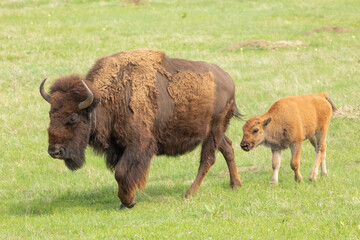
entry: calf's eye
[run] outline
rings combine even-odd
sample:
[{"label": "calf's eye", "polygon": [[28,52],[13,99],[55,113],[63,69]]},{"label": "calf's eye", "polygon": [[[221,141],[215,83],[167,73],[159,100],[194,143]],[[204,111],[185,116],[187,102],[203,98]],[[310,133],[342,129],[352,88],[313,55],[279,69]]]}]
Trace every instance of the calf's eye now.
[{"label": "calf's eye", "polygon": [[256,134],[259,130],[260,129],[255,129],[254,131],[253,129],[253,134]]}]

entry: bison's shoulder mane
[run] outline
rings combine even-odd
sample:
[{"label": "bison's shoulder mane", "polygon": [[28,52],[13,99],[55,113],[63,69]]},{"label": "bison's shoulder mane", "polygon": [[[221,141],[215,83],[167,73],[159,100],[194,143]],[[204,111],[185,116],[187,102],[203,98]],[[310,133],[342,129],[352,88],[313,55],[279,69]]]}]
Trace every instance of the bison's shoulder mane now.
[{"label": "bison's shoulder mane", "polygon": [[87,74],[85,78],[92,83],[101,92],[101,100],[106,107],[112,112],[120,113],[124,112],[124,108],[130,108],[134,118],[148,126],[149,128],[155,117],[157,109],[157,99],[158,91],[155,85],[157,73],[163,71],[161,64],[165,56],[165,52],[153,50],[132,50],[134,51],[121,52],[108,56],[103,57],[97,60]]}]

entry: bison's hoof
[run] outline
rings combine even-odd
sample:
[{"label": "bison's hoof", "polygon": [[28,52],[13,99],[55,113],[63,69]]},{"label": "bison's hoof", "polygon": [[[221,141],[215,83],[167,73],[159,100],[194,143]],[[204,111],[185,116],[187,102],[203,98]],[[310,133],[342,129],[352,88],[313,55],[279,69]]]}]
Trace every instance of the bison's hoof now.
[{"label": "bison's hoof", "polygon": [[129,208],[133,208],[134,207],[136,203],[132,204],[131,204],[127,206],[123,204],[120,205],[119,209],[122,210]]},{"label": "bison's hoof", "polygon": [[121,210],[127,209],[127,207],[123,204],[121,204],[119,208]]},{"label": "bison's hoof", "polygon": [[229,186],[233,189],[235,189],[242,186],[242,183],[239,181],[238,181],[234,183],[229,184],[231,185]]},{"label": "bison's hoof", "polygon": [[191,194],[187,192],[188,193],[185,193],[182,197],[182,198],[187,199],[191,199],[192,198],[192,194]]}]

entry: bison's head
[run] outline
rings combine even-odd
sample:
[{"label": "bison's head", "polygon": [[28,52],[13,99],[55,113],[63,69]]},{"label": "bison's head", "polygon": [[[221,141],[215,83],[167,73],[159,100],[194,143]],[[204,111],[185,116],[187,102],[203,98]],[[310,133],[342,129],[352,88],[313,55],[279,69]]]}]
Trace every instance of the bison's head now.
[{"label": "bison's head", "polygon": [[264,129],[271,121],[271,117],[266,117],[264,118],[255,116],[247,121],[243,127],[243,138],[240,145],[243,150],[245,151],[249,151],[260,144],[264,141],[265,135]]},{"label": "bison's head", "polygon": [[81,168],[85,160],[84,153],[91,134],[94,129],[96,120],[94,114],[94,110],[99,100],[97,92],[92,86],[90,82],[84,81],[79,75],[70,75],[56,80],[50,88],[50,94],[46,93],[44,89],[44,84],[46,80],[45,78],[40,86],[40,93],[45,100],[51,104],[50,113],[50,125],[48,129],[48,153],[54,158],[63,159],[66,165],[69,169],[74,170]]}]

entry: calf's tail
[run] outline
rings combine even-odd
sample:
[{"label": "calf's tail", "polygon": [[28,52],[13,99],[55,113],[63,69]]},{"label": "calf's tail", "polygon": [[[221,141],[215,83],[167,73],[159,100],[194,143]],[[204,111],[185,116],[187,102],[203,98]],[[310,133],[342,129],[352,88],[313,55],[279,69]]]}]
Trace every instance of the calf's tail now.
[{"label": "calf's tail", "polygon": [[332,108],[332,111],[335,112],[338,110],[334,104],[329,97],[329,94],[326,92],[319,94],[324,97],[330,104]]},{"label": "calf's tail", "polygon": [[329,99],[331,98],[326,98],[326,99],[331,105],[333,113],[334,112],[336,112],[338,110],[331,100]]}]

